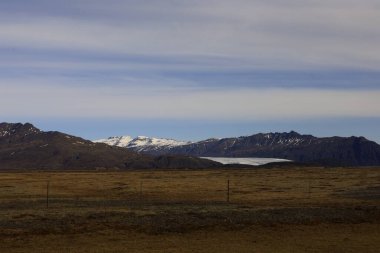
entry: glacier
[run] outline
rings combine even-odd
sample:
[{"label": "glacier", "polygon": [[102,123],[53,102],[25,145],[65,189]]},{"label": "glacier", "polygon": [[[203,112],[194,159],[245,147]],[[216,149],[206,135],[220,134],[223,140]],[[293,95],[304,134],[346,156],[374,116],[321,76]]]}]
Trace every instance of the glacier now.
[{"label": "glacier", "polygon": [[202,158],[218,162],[224,164],[238,164],[249,165],[258,166],[270,163],[293,162],[290,160],[274,158],[245,158],[217,157],[200,157]]}]

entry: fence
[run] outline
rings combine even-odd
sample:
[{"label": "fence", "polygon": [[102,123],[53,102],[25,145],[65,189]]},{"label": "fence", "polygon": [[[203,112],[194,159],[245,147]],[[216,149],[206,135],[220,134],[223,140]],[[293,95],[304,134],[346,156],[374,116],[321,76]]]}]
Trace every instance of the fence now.
[{"label": "fence", "polygon": [[[57,210],[61,209],[94,208],[113,210],[152,204],[240,204],[256,206],[273,206],[280,205],[285,206],[327,203],[343,203],[357,201],[352,196],[359,194],[366,194],[365,189],[374,189],[380,186],[380,171],[376,169],[337,169],[333,170],[319,169],[304,169],[300,170],[270,170],[174,171],[159,171],[103,172],[92,173],[88,172],[77,172],[63,173],[59,172],[39,173],[0,173],[0,200],[2,209],[26,209],[31,208]],[[367,191],[369,195],[374,194]]]}]

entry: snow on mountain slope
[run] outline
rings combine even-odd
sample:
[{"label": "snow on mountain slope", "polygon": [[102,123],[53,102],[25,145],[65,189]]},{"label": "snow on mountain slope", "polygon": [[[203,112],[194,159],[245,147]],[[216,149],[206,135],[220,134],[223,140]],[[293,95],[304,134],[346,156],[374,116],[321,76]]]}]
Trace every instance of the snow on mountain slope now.
[{"label": "snow on mountain slope", "polygon": [[101,139],[93,141],[96,143],[104,143],[113,146],[124,147],[128,147],[129,143],[134,139],[130,136],[116,136],[114,137],[110,137],[106,139]]},{"label": "snow on mountain slope", "polygon": [[132,149],[139,152],[148,151],[154,150],[162,148],[170,148],[190,144],[191,142],[173,140],[173,139],[158,138],[154,138],[143,136],[139,136],[135,138],[128,136],[121,136],[117,137],[110,137],[106,139],[95,140],[94,142],[99,143],[104,143],[113,146],[123,147],[127,148]]},{"label": "snow on mountain slope", "polygon": [[139,148],[144,149],[148,146],[155,147],[172,147],[184,145],[189,144],[189,142],[182,141],[178,141],[171,139],[157,138],[153,138],[142,136],[138,136],[138,137],[134,139],[130,142],[128,146],[132,148]]}]

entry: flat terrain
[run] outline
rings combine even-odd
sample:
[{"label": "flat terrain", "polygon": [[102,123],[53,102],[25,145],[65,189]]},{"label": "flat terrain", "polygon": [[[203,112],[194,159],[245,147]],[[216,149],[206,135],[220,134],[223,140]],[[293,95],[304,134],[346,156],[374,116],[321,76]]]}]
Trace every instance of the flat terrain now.
[{"label": "flat terrain", "polygon": [[380,252],[380,168],[301,168],[261,169],[200,170],[176,170],[112,172],[0,172],[0,252],[162,252]]}]

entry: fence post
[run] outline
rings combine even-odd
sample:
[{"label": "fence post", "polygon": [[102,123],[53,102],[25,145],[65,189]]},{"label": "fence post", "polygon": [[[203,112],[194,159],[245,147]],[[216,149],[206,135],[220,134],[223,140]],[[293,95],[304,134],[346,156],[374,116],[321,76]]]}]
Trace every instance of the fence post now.
[{"label": "fence post", "polygon": [[227,185],[227,201],[229,204],[230,200],[230,181],[228,178]]},{"label": "fence post", "polygon": [[49,194],[50,182],[48,179],[47,183],[46,194],[46,207],[48,210],[49,206]]},{"label": "fence post", "polygon": [[311,196],[311,179],[309,174],[308,187],[308,197],[310,200]]}]

